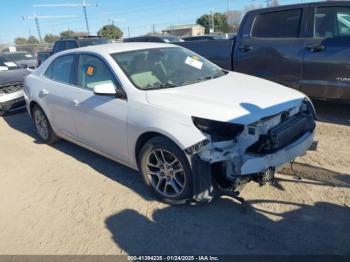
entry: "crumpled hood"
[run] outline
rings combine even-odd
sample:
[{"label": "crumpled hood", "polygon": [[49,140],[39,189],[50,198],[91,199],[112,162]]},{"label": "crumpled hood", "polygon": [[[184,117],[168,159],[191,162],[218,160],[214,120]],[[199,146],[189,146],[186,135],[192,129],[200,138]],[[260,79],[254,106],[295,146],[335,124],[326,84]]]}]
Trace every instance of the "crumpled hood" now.
[{"label": "crumpled hood", "polygon": [[297,91],[266,80],[234,72],[231,72],[222,77],[190,85],[167,89],[146,91],[148,103],[159,107],[159,109],[173,110],[187,115],[220,121],[242,124],[251,124],[265,117],[270,116],[300,105],[305,95]]},{"label": "crumpled hood", "polygon": [[25,77],[31,73],[29,70],[25,69],[15,69],[11,70],[5,71],[0,71],[0,85],[4,85],[6,84],[18,82],[23,82]]}]

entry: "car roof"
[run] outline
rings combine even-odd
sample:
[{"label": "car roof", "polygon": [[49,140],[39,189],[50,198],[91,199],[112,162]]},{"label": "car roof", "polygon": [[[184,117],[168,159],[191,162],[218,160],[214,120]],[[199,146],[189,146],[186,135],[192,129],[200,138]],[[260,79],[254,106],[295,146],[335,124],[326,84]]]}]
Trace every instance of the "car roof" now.
[{"label": "car roof", "polygon": [[92,52],[108,54],[123,52],[138,50],[155,48],[159,48],[178,47],[177,45],[168,44],[164,43],[136,42],[127,42],[123,43],[115,43],[99,45],[90,46],[77,48],[68,50],[61,52],[59,52],[59,54],[63,54],[84,52]]},{"label": "car roof", "polygon": [[317,5],[326,6],[333,6],[342,5],[349,6],[350,4],[350,2],[345,0],[330,0],[328,1],[319,1],[302,3],[298,3],[281,5],[272,7],[262,8],[255,9],[248,12],[247,13],[251,14],[256,13],[273,11],[277,11],[287,9],[297,8],[301,8],[309,6],[319,6]]}]

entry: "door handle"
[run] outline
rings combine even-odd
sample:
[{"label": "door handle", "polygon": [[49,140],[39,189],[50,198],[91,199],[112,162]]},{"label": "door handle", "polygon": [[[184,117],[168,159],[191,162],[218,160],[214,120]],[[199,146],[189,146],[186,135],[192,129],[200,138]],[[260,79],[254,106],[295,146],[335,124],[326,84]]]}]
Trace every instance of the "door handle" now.
[{"label": "door handle", "polygon": [[39,94],[39,97],[42,97],[40,98],[44,97],[50,93],[46,90],[44,89],[42,89]]},{"label": "door handle", "polygon": [[246,45],[239,47],[239,50],[242,52],[249,52],[253,50],[253,47],[249,45]]},{"label": "door handle", "polygon": [[325,50],[326,48],[326,46],[322,45],[312,45],[310,46],[306,46],[306,49],[311,52],[320,52]]},{"label": "door handle", "polygon": [[74,107],[78,107],[79,105],[79,104],[78,100],[74,99],[73,101],[72,99],[73,105]]}]

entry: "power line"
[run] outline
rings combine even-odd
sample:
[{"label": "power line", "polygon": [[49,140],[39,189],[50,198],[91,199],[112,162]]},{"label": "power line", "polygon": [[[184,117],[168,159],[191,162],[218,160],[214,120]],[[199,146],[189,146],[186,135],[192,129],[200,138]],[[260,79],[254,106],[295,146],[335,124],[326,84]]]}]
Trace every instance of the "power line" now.
[{"label": "power line", "polygon": [[87,7],[93,7],[91,6],[97,7],[97,3],[86,3],[86,0],[82,0],[82,3],[75,3],[57,4],[36,4],[32,6],[35,7],[82,7],[83,9],[85,20],[87,33],[90,35],[90,31],[87,12]]},{"label": "power line", "polygon": [[52,19],[63,18],[67,18],[78,17],[76,16],[69,15],[59,16],[37,16],[34,12],[32,16],[23,16],[22,19],[25,20],[35,20],[36,25],[40,42],[42,42],[41,29],[40,31],[39,19]]}]

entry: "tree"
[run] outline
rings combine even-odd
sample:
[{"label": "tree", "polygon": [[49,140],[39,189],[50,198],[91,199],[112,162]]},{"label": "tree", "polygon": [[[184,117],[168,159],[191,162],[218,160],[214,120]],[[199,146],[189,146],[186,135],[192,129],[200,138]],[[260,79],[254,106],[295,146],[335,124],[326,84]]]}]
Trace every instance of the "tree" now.
[{"label": "tree", "polygon": [[28,39],[28,43],[31,44],[39,44],[40,42],[36,37],[32,36],[31,35]]},{"label": "tree", "polygon": [[98,35],[103,37],[107,39],[113,39],[117,40],[122,38],[123,37],[123,33],[120,28],[112,24],[110,25],[106,25],[101,28],[98,32]]},{"label": "tree", "polygon": [[15,44],[17,45],[21,45],[28,44],[28,40],[26,38],[22,37],[18,37],[16,38],[15,39]]},{"label": "tree", "polygon": [[[214,25],[214,33],[215,31],[220,32],[232,32],[232,29],[227,22],[227,18],[225,14],[221,13],[216,13],[213,15]],[[207,34],[209,33],[211,28],[212,28],[212,16],[208,14],[205,14],[203,15],[196,20],[197,24],[202,25],[205,29],[205,33]]]},{"label": "tree", "polygon": [[270,7],[274,7],[279,6],[279,0],[271,0]]},{"label": "tree", "polygon": [[53,43],[59,39],[60,37],[57,35],[50,34],[46,34],[44,38],[44,41],[48,43]]},{"label": "tree", "polygon": [[240,22],[242,17],[242,12],[237,10],[230,10],[232,11],[228,11],[225,13],[226,19],[227,17],[227,22],[230,27],[232,27],[233,31],[236,32],[239,27]]},{"label": "tree", "polygon": [[64,31],[60,33],[60,37],[64,38],[68,38],[73,36],[75,32],[71,30],[67,30],[65,31]]},{"label": "tree", "polygon": [[65,38],[76,37],[80,37],[87,36],[89,35],[85,32],[76,32],[72,30],[65,30],[67,31],[63,31],[60,33],[60,37]]}]

